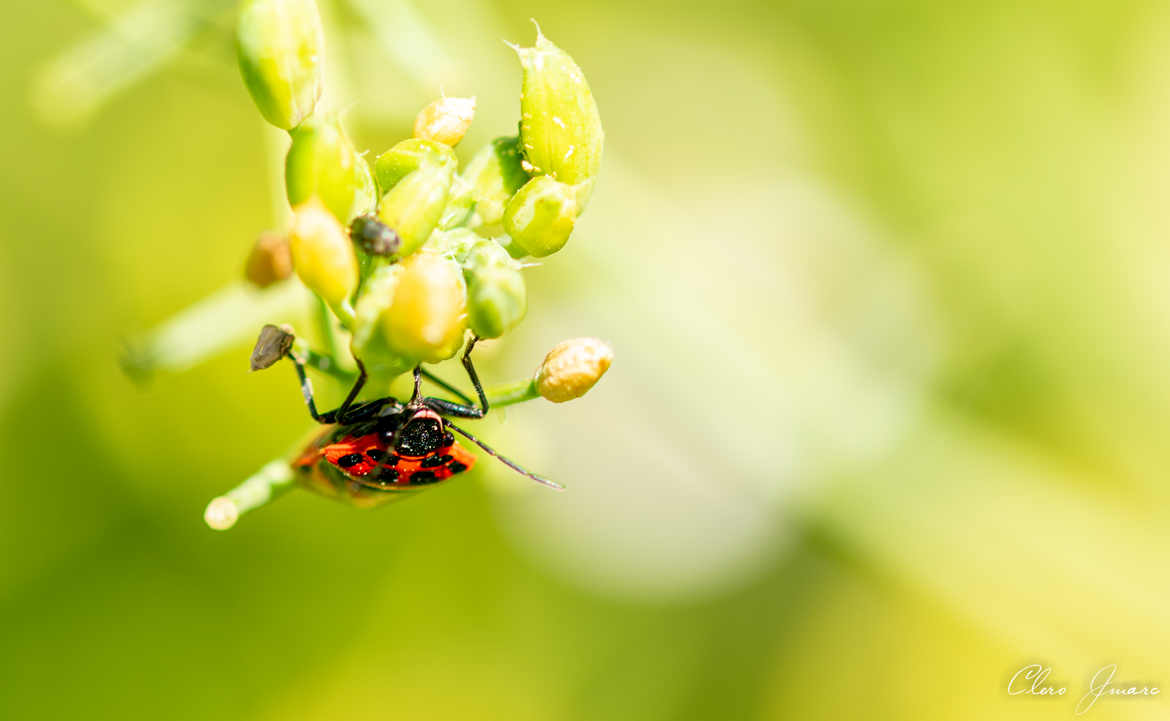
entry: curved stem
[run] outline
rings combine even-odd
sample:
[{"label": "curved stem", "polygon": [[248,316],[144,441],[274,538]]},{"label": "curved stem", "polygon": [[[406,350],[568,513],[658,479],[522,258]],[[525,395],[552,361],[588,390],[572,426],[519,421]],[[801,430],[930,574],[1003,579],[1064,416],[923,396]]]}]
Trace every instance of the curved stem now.
[{"label": "curved stem", "polygon": [[534,380],[527,379],[522,381],[496,386],[485,390],[489,402],[492,407],[501,407],[525,402],[540,397]]},{"label": "curved stem", "polygon": [[235,524],[240,515],[271,502],[285,493],[295,485],[295,477],[293,469],[286,459],[278,459],[270,462],[229,492],[212,500],[205,510],[204,519],[208,526],[215,530],[227,530]]}]

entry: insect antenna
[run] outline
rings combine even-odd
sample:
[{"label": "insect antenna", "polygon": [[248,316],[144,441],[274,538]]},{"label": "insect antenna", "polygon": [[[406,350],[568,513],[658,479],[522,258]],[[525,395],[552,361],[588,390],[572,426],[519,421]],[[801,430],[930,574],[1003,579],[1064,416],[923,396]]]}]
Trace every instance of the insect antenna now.
[{"label": "insect antenna", "polygon": [[445,425],[459,433],[474,443],[486,452],[514,470],[544,485],[557,490],[565,490],[564,486],[545,478],[536,475],[523,468],[513,461],[500,454],[465,430],[447,421]]}]

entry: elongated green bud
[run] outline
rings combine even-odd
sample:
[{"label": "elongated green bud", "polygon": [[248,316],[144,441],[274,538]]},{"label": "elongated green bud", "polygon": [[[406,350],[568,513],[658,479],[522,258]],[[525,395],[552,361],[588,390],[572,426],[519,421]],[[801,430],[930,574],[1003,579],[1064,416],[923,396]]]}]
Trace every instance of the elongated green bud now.
[{"label": "elongated green bud", "polygon": [[523,159],[520,151],[519,136],[497,138],[480,150],[470,162],[462,175],[469,184],[471,197],[475,204],[475,212],[478,217],[477,230],[485,235],[493,235],[501,230],[504,211],[509,199],[531,178],[522,166]]},{"label": "elongated green bud", "polygon": [[550,351],[537,371],[535,381],[540,395],[553,402],[565,402],[583,396],[604,374],[612,364],[613,352],[609,345],[596,338],[577,338],[561,342]]},{"label": "elongated green bud", "polygon": [[318,200],[314,199],[295,208],[293,222],[289,232],[290,249],[296,273],[305,285],[329,304],[341,318],[352,319],[353,311],[348,300],[357,286],[359,277],[357,257],[353,246],[342,225]]},{"label": "elongated green bud", "polygon": [[583,73],[570,56],[543,36],[538,26],[536,45],[531,48],[514,48],[518,54],[523,68],[520,133],[522,149],[532,175],[550,175],[567,185],[579,186],[580,203],[583,208],[599,169],[604,141],[604,135],[597,106]]},{"label": "elongated green bud", "polygon": [[473,121],[476,105],[476,98],[469,98],[444,97],[431,103],[421,110],[416,118],[413,130],[414,137],[439,142],[453,147],[462,139]]},{"label": "elongated green bud", "polygon": [[416,254],[404,261],[393,294],[392,304],[380,315],[381,332],[390,351],[398,356],[418,362],[437,362],[452,357],[461,347],[467,325],[466,288],[460,268],[453,260],[434,253],[425,252]]},{"label": "elongated green bud", "polygon": [[476,243],[467,253],[463,265],[468,294],[468,324],[473,333],[480,338],[498,338],[516,326],[525,316],[527,308],[526,285],[517,265],[508,253],[494,240],[485,239]]},{"label": "elongated green bud", "polygon": [[320,120],[307,123],[291,132],[292,144],[286,157],[285,174],[287,193],[290,205],[299,205],[316,196],[339,221],[347,224],[353,217],[372,210],[376,201],[376,191],[372,175],[367,162],[356,150],[337,120]]},{"label": "elongated green bud", "polygon": [[572,188],[548,176],[538,176],[531,180],[515,194],[507,204],[503,218],[504,228],[514,243],[530,255],[544,258],[562,248],[567,241],[573,229],[577,212],[576,194]]},{"label": "elongated green bud", "polygon": [[423,244],[438,225],[446,206],[454,175],[454,166],[425,163],[397,183],[382,199],[378,213],[380,220],[396,232],[401,240],[401,245],[395,257],[402,258],[409,256]]},{"label": "elongated green bud", "polygon": [[398,143],[378,157],[374,163],[374,172],[380,192],[384,195],[393,188],[406,176],[426,164],[455,167],[457,163],[456,156],[450,146],[431,140],[412,138]]},{"label": "elongated green bud", "polygon": [[237,46],[239,66],[246,86],[262,115],[269,123],[286,130],[297,127],[312,113],[322,93],[323,75],[324,34],[318,11],[314,0],[244,0],[241,5],[237,29]]}]

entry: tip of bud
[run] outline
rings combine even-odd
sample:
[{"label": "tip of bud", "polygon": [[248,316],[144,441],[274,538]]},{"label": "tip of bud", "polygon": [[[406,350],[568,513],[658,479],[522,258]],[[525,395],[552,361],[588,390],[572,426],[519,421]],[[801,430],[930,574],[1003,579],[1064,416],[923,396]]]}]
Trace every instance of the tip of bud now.
[{"label": "tip of bud", "polygon": [[473,120],[476,107],[476,100],[475,96],[468,98],[448,97],[444,96],[426,106],[417,116],[414,127],[414,137],[421,139],[443,143],[450,146],[456,145],[465,135]]},{"label": "tip of bud", "polygon": [[561,342],[550,351],[536,374],[536,385],[541,396],[552,402],[565,402],[582,396],[591,389],[610,367],[614,356],[612,348],[606,343],[596,338],[577,338]]},{"label": "tip of bud", "polygon": [[237,521],[239,517],[239,510],[235,503],[228,497],[222,496],[213,499],[206,508],[204,515],[204,521],[211,529],[220,531],[230,529]]}]

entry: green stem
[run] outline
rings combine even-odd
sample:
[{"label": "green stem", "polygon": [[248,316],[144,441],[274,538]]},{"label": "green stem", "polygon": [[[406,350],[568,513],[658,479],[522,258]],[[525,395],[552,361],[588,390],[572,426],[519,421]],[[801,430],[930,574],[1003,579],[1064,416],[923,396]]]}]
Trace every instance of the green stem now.
[{"label": "green stem", "polygon": [[326,303],[318,295],[316,299],[314,317],[320,339],[326,349],[327,354],[336,362],[341,356],[341,350],[334,324],[333,317]]},{"label": "green stem", "polygon": [[204,519],[208,526],[215,530],[227,530],[235,524],[240,515],[271,502],[291,489],[295,484],[295,473],[286,459],[278,459],[270,462],[226,494],[212,500],[205,509]]},{"label": "green stem", "polygon": [[534,379],[529,379],[486,389],[486,392],[490,406],[494,408],[506,406],[528,401],[540,397]]},{"label": "green stem", "polygon": [[315,369],[348,385],[353,383],[357,377],[357,373],[352,373],[339,365],[335,360],[335,356],[325,355],[307,348],[299,351],[303,356],[308,366]]}]

